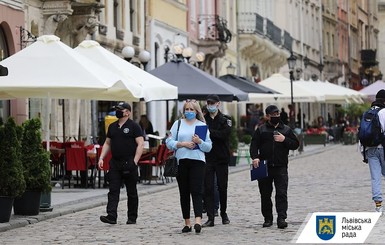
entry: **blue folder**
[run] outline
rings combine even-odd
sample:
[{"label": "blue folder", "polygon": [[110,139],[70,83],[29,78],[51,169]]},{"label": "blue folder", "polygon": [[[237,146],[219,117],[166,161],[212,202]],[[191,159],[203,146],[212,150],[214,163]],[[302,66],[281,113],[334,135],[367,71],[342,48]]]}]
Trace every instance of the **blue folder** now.
[{"label": "blue folder", "polygon": [[[195,128],[195,134],[197,134],[202,141],[205,141],[206,139],[207,132],[208,128],[207,125],[197,125]],[[194,149],[199,149],[199,145],[196,145]]]},{"label": "blue folder", "polygon": [[258,168],[254,168],[253,164],[250,165],[250,167],[251,181],[258,180],[259,180],[268,176],[267,161],[265,160],[261,160],[259,164]]}]

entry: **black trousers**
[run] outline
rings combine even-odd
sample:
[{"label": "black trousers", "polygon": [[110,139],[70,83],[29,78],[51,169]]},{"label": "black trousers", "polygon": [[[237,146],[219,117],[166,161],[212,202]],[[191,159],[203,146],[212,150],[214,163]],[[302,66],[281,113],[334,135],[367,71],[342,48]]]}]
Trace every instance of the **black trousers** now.
[{"label": "black trousers", "polygon": [[228,177],[228,164],[218,164],[206,163],[205,173],[204,186],[205,187],[204,191],[205,195],[205,202],[208,219],[214,221],[215,201],[215,176],[216,178],[219,195],[220,209],[221,215],[226,214],[227,206],[227,199]]},{"label": "black trousers", "polygon": [[180,195],[180,202],[183,218],[184,219],[190,219],[190,202],[191,204],[190,194],[192,199],[194,212],[195,217],[202,217],[203,205],[202,201],[203,197],[202,190],[203,192],[203,186],[204,170],[205,164],[203,161],[188,159],[180,159],[178,167],[178,176],[177,178]]},{"label": "black trousers", "polygon": [[287,217],[288,202],[287,198],[288,182],[288,171],[287,167],[268,167],[268,177],[262,179],[258,181],[259,189],[261,196],[261,204],[262,214],[266,220],[273,220],[272,205],[273,207],[271,197],[273,189],[273,181],[274,183],[276,193],[275,198],[276,210],[278,215],[278,219],[286,219]]},{"label": "black trousers", "polygon": [[110,164],[110,169],[108,173],[109,184],[109,188],[107,208],[107,214],[115,218],[118,218],[117,211],[119,200],[120,190],[123,182],[126,186],[127,198],[127,217],[132,221],[136,221],[138,214],[138,206],[139,204],[137,188],[138,174],[138,168],[133,161],[134,158],[130,159],[132,166],[128,174],[123,175],[122,163],[118,161],[111,159]]}]

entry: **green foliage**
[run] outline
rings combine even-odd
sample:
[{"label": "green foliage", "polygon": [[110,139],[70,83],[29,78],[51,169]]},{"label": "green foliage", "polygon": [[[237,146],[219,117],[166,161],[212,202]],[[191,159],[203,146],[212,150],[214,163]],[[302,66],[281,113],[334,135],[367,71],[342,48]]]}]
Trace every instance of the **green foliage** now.
[{"label": "green foliage", "polygon": [[363,113],[369,109],[371,105],[370,103],[366,103],[362,104],[350,104],[345,107],[343,107],[337,108],[337,112],[342,115],[347,115],[352,119],[358,118],[359,119],[361,118]]},{"label": "green foliage", "polygon": [[24,193],[26,186],[25,180],[23,174],[23,166],[20,159],[21,149],[20,138],[21,140],[22,128],[19,126],[17,126],[13,118],[9,118],[4,125],[0,127],[0,196],[11,196],[16,197],[21,195]]},{"label": "green foliage", "polygon": [[51,168],[49,158],[49,153],[43,148],[40,129],[41,129],[41,123],[38,118],[28,120],[23,123],[24,131],[23,131],[21,159],[24,169],[23,171],[27,189],[37,191],[47,192],[51,191]]},{"label": "green foliage", "polygon": [[231,129],[230,138],[230,144],[229,146],[232,153],[237,151],[238,147],[238,137],[236,125],[236,122],[233,116],[231,116],[232,125]]},{"label": "green foliage", "polygon": [[242,136],[242,142],[243,142],[248,145],[251,143],[252,137],[251,135],[247,134],[246,134]]}]

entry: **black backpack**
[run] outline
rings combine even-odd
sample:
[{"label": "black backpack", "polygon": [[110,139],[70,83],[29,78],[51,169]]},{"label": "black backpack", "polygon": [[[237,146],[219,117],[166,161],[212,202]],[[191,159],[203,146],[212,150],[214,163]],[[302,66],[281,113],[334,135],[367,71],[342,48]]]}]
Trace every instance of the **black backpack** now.
[{"label": "black backpack", "polygon": [[370,109],[363,113],[358,131],[358,137],[361,144],[364,148],[364,162],[368,162],[367,161],[365,154],[365,148],[370,147],[374,147],[384,143],[385,138],[384,133],[382,129],[378,114],[378,113],[382,108],[376,106],[372,106]]}]

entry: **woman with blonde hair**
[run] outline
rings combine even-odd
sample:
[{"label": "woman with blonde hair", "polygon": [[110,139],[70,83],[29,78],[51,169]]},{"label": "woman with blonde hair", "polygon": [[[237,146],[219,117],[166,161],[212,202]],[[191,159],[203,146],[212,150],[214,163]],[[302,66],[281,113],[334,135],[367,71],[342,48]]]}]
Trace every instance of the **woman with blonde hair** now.
[{"label": "woman with blonde hair", "polygon": [[174,122],[170,130],[171,134],[166,140],[167,147],[172,150],[176,151],[176,157],[178,161],[178,175],[177,179],[180,195],[180,203],[183,217],[185,224],[182,233],[191,232],[192,228],[190,218],[190,195],[192,199],[195,218],[195,223],[194,228],[196,233],[201,233],[201,223],[203,208],[202,200],[203,198],[203,186],[205,162],[205,152],[209,152],[212,147],[209,131],[207,131],[205,140],[201,139],[195,132],[195,126],[206,125],[205,120],[199,103],[195,100],[186,100],[183,107],[183,114],[182,118]]}]

